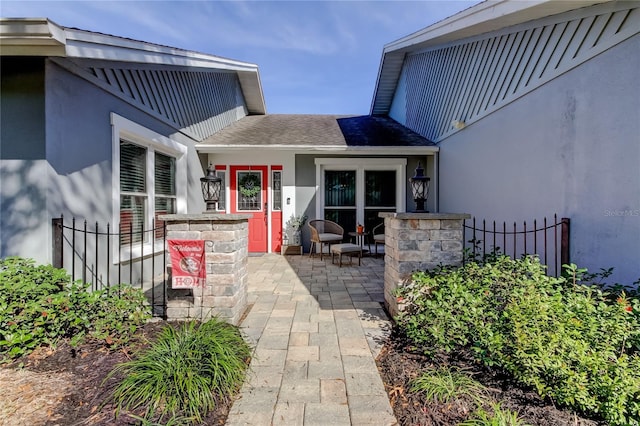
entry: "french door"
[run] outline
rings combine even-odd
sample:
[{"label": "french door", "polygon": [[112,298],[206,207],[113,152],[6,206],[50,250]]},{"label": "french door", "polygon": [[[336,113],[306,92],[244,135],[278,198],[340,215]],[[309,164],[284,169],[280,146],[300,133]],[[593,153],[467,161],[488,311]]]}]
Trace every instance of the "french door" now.
[{"label": "french door", "polygon": [[404,180],[405,175],[404,168],[406,163],[404,159],[316,159],[317,172],[320,193],[318,208],[319,216],[337,223],[343,227],[347,233],[355,231],[358,224],[362,224],[367,232],[383,221],[378,216],[380,212],[403,212],[405,203]]},{"label": "french door", "polygon": [[363,184],[358,184],[360,179],[356,179],[357,170],[326,170],[324,180],[325,196],[324,217],[341,225],[347,230],[355,230],[358,224],[364,225],[366,230],[370,230],[382,221],[377,214],[381,212],[396,212],[396,171],[382,170],[365,170],[363,172]]}]

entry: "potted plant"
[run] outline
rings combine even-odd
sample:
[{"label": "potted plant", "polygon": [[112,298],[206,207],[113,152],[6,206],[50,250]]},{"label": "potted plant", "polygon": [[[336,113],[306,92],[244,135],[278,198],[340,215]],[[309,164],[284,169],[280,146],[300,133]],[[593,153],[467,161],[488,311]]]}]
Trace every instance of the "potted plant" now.
[{"label": "potted plant", "polygon": [[293,214],[285,224],[285,230],[288,237],[289,245],[301,245],[301,230],[302,226],[306,223],[307,217],[306,215],[297,216]]}]

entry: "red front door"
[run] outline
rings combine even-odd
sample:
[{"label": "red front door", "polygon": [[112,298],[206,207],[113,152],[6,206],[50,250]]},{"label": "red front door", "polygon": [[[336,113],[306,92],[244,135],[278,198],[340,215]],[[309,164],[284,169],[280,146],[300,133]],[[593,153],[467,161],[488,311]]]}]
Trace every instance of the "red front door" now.
[{"label": "red front door", "polygon": [[253,215],[249,222],[249,237],[248,250],[253,253],[268,252],[268,219],[269,205],[267,197],[268,179],[268,166],[231,166],[230,171],[230,183],[231,213],[249,213]]}]

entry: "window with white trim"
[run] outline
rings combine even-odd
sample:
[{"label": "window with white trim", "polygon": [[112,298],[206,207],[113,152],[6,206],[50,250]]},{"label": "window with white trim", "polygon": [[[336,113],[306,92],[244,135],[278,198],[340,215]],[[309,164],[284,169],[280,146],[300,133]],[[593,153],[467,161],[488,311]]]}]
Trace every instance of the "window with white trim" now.
[{"label": "window with white trim", "polygon": [[[157,151],[153,151],[125,140],[121,140],[120,147],[120,245],[127,245],[131,243],[148,242],[151,236],[144,232],[155,227],[155,239],[163,238],[162,223],[159,219],[160,215],[176,213],[176,205],[175,158]],[[153,188],[147,180],[147,168],[153,168]],[[148,222],[151,216],[152,221]],[[152,216],[148,212],[153,212]]]},{"label": "window with white trim", "polygon": [[[120,116],[112,113],[113,139],[113,205],[114,223],[119,227],[120,233],[119,243],[114,244],[114,254],[119,253],[121,258],[137,257],[163,250],[162,243],[163,233],[159,216],[166,214],[186,213],[186,191],[178,191],[178,188],[186,188],[187,177],[186,146],[152,131]],[[124,251],[118,250],[119,245]],[[156,231],[152,231],[154,224]]]},{"label": "window with white trim", "polygon": [[355,231],[357,223],[365,226],[366,232],[382,221],[377,215],[381,212],[403,212],[405,208],[406,193],[403,184],[405,180],[406,159],[398,158],[375,159],[363,158],[316,158],[316,180],[319,185],[316,209],[316,217],[331,220],[336,222],[345,228],[345,232]]}]

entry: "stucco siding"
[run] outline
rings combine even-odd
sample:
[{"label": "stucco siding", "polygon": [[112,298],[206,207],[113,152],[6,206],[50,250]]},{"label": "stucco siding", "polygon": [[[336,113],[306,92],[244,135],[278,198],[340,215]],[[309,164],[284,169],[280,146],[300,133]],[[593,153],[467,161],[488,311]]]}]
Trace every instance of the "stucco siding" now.
[{"label": "stucco siding", "polygon": [[633,2],[607,2],[601,4],[539,19],[453,42],[407,53],[391,107],[390,114],[411,129],[434,142],[440,142],[463,127],[480,120],[512,102],[623,41],[638,34],[640,26],[640,8]]},{"label": "stucco siding", "polygon": [[406,119],[407,105],[407,101],[406,97],[407,85],[405,73],[401,73],[394,95],[389,113],[389,116],[399,123],[406,126],[407,118]]},{"label": "stucco siding", "polygon": [[44,93],[44,61],[41,59],[9,58],[1,60],[0,107],[2,113],[0,127],[0,257],[33,253],[40,253],[44,244],[50,244],[46,233],[46,176],[47,176],[44,121],[45,102]]},{"label": "stucco siding", "polygon": [[58,217],[60,213],[94,221],[113,223],[112,212],[112,129],[109,114],[115,113],[152,131],[182,144],[188,148],[188,186],[178,190],[187,191],[187,203],[189,210],[199,212],[204,206],[200,192],[199,179],[203,174],[194,146],[194,141],[182,135],[172,128],[99,88],[53,64],[49,64],[47,76],[47,155],[51,169],[50,201],[48,207],[50,214]]},{"label": "stucco siding", "polygon": [[640,101],[637,71],[640,67],[640,36],[636,35],[440,142],[440,210],[470,213],[479,218],[508,222],[537,219],[554,214],[571,218],[571,261],[595,273],[601,268],[615,267],[615,273],[611,280],[629,284],[640,277]]},{"label": "stucco siding", "polygon": [[[117,228],[118,218],[113,217],[113,133],[110,114],[114,113],[187,147],[187,185],[177,190],[186,196],[187,213],[196,213],[204,210],[199,180],[203,173],[201,163],[194,147],[195,141],[146,113],[127,104],[121,99],[47,60],[40,85],[44,90],[29,103],[17,92],[14,102],[5,93],[11,86],[3,84],[3,109],[2,158],[1,162],[2,182],[0,186],[2,193],[1,256],[16,255],[35,258],[39,262],[51,262],[51,219],[63,214],[69,222],[72,217],[78,218],[80,227],[86,219],[92,228],[97,221],[104,227],[108,223]],[[9,122],[6,106],[18,103],[23,106],[30,105],[30,109],[22,108],[21,112]],[[28,82],[21,90],[31,94],[34,82]],[[5,127],[5,119],[10,124]]]}]

